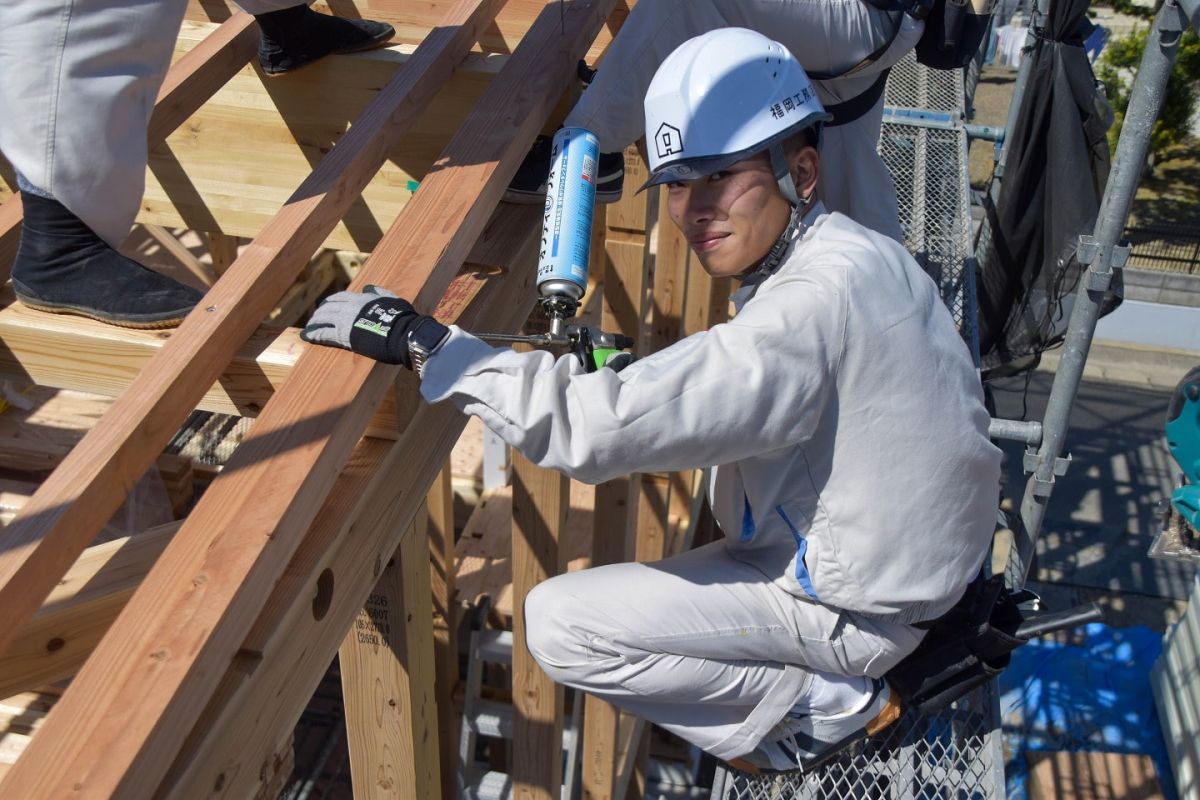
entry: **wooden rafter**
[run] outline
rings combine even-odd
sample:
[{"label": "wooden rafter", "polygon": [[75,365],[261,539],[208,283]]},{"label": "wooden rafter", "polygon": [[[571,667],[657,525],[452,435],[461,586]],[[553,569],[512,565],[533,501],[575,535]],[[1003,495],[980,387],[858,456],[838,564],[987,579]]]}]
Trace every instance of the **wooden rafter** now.
[{"label": "wooden rafter", "polygon": [[260,235],[210,291],[94,429],[48,479],[5,533],[6,550],[0,556],[0,603],[15,625],[0,630],[0,651],[15,629],[27,620],[105,520],[118,508],[133,477],[141,473],[211,386],[238,349],[295,279],[296,275],[381,164],[395,139],[401,136],[500,6],[500,0],[461,0],[451,7],[444,24],[419,47],[406,69],[396,76]]},{"label": "wooden rafter", "polygon": [[[419,404],[395,445],[370,438],[362,441],[268,600],[214,696],[162,786],[161,795],[191,798],[190,788],[225,784],[229,797],[244,797],[270,745],[294,724],[390,555],[396,551],[401,534],[425,500],[418,487],[432,482],[460,433],[466,419],[448,404]],[[496,273],[459,319],[460,324],[474,329],[513,330],[533,306],[533,271]],[[507,206],[498,212],[480,244],[501,258],[496,263],[531,263],[539,209]],[[330,574],[338,587],[324,616],[318,620],[297,598],[315,597],[323,574]],[[403,374],[407,387],[413,389],[412,375]],[[472,257],[489,260],[478,248]],[[444,310],[447,322],[453,315],[453,308]]]},{"label": "wooden rafter", "polygon": [[[308,350],[283,388],[271,400],[252,433],[205,496],[46,723],[41,736],[8,775],[0,789],[18,796],[67,793],[82,785],[86,794],[142,796],[155,788],[173,754],[211,696],[224,665],[233,657],[303,536],[365,424],[363,412],[378,403],[397,371],[339,351]],[[572,73],[573,66],[611,10],[613,0],[567,4],[563,21],[555,7],[542,13],[476,110],[447,146],[444,159],[397,221],[357,280],[387,284],[426,309],[434,307],[480,232],[543,119]],[[217,304],[193,313],[163,352],[164,356],[185,333],[200,334],[203,347],[211,345],[206,317],[230,318],[229,311]],[[275,288],[279,280],[246,281],[235,263],[203,305],[228,282],[247,291]],[[43,501],[36,510],[61,522],[69,516]],[[202,375],[197,397],[216,375]],[[101,480],[88,474],[82,484],[90,489]],[[343,142],[368,125],[359,120]],[[435,31],[425,43],[454,35]],[[90,464],[101,459],[93,451],[85,455]],[[321,165],[337,157],[340,146]]]}]

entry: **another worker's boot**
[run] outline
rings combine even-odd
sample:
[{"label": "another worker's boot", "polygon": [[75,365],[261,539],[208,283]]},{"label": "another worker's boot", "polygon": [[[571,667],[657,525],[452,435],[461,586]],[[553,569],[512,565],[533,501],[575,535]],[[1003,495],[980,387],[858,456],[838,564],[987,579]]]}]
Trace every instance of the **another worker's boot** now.
[{"label": "another worker's boot", "polygon": [[728,762],[731,766],[754,774],[791,771],[811,771],[858,741],[883,731],[901,716],[901,706],[898,698],[883,679],[872,679],[870,693],[862,707],[839,714],[818,716],[807,712],[788,713],[752,752]]},{"label": "another worker's boot", "polygon": [[[504,199],[510,202],[526,204],[544,204],[547,190],[547,179],[551,166],[552,137],[539,135],[507,188]],[[624,165],[624,155],[619,153],[600,153],[596,182],[596,203],[612,203],[619,200],[623,191]]]},{"label": "another worker's boot", "polygon": [[12,273],[13,290],[23,303],[35,309],[57,313],[71,313],[130,328],[164,328],[176,326],[203,297],[203,293],[146,268],[116,251],[99,237],[81,220],[56,200],[22,191],[22,200],[24,215],[19,249]]},{"label": "another worker's boot", "polygon": [[309,64],[327,55],[349,53],[381,47],[396,33],[391,25],[376,21],[360,19],[346,19],[317,13],[304,4],[276,11],[255,15],[261,30],[259,57],[263,72],[268,75],[278,75]]}]

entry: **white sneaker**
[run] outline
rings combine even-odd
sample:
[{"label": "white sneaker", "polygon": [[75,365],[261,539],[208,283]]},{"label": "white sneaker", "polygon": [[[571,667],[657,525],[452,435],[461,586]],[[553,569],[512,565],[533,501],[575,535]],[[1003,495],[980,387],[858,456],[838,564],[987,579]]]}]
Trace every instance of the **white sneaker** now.
[{"label": "white sneaker", "polygon": [[857,741],[882,731],[898,719],[902,711],[899,699],[882,678],[872,681],[873,694],[862,711],[831,717],[816,717],[809,714],[785,716],[753,751],[730,761],[730,765],[743,771],[752,773],[792,771],[810,771]]}]

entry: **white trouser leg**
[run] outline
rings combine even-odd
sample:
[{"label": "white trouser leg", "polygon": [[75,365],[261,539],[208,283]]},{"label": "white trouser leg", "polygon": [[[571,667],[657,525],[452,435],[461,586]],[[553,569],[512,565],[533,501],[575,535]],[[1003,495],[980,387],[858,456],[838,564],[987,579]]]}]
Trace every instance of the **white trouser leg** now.
[{"label": "white trouser leg", "polygon": [[654,564],[617,564],[555,577],[536,587],[525,601],[527,645],[544,670],[557,682],[587,691],[671,731],[720,758],[733,758],[751,750],[791,707],[804,698],[814,672],[878,676],[915,647],[921,632],[907,626],[876,624],[795,597],[768,581],[756,568],[730,558],[723,542],[717,542]]},{"label": "white trouser leg", "polygon": [[0,18],[0,105],[5,121],[0,127],[0,147],[23,179],[59,200],[109,243],[118,244],[128,232],[142,197],[147,156],[146,125],[168,64],[187,0],[129,0],[120,4],[105,0],[41,0],[27,3],[6,3]]},{"label": "white trouser leg", "polygon": [[[0,5],[0,149],[27,183],[61,202],[111,245],[117,246],[130,229],[143,195],[147,154],[146,130],[157,93],[167,70],[187,0],[40,0]],[[252,14],[298,5],[295,0],[248,0],[240,5]]]}]

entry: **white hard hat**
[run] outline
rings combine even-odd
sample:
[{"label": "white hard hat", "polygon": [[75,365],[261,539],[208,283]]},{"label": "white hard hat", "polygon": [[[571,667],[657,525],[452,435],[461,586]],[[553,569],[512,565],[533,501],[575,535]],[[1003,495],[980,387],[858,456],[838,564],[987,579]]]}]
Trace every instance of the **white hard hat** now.
[{"label": "white hard hat", "polygon": [[764,150],[771,150],[773,165],[785,193],[795,202],[790,176],[777,174],[783,169],[781,143],[795,132],[833,119],[824,110],[803,68],[784,46],[753,30],[724,27],[685,41],[664,60],[651,81],[645,97],[646,137],[651,177],[646,186],[669,182],[690,180],[709,175]]}]

